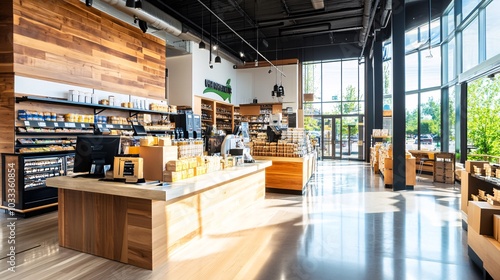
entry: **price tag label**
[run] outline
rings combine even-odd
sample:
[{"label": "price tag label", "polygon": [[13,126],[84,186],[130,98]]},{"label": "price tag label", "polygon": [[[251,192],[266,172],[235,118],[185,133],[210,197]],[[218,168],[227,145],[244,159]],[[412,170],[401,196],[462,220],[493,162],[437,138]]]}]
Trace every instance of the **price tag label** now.
[{"label": "price tag label", "polygon": [[24,121],[24,125],[26,126],[30,126],[30,122],[28,121]]},{"label": "price tag label", "polygon": [[86,126],[85,123],[80,123],[80,127],[83,128],[87,127]]},{"label": "price tag label", "polygon": [[54,124],[53,122],[54,127],[59,127],[59,123],[55,122]]},{"label": "price tag label", "polygon": [[114,128],[114,126],[110,124],[108,124],[107,127],[110,128]]},{"label": "price tag label", "polygon": [[70,128],[75,128],[76,127],[75,123],[65,123],[65,127]]},{"label": "price tag label", "polygon": [[38,126],[41,127],[46,127],[46,123],[44,122],[38,122]]},{"label": "price tag label", "polygon": [[102,124],[97,124],[97,127],[101,129],[103,126]]},{"label": "price tag label", "polygon": [[120,125],[120,128],[123,129],[123,125]]}]

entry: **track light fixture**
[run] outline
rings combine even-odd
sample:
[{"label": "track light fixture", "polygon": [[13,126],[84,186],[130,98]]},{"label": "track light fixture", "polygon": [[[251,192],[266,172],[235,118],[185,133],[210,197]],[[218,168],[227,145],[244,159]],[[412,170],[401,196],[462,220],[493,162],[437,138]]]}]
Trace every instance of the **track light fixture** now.
[{"label": "track light fixture", "polygon": [[204,30],[203,25],[204,23],[203,18],[203,14],[204,14],[202,10],[202,20],[201,35],[201,40],[199,44],[199,49],[205,49],[206,46],[203,40],[203,36]]},{"label": "track light fixture", "polygon": [[127,7],[136,8],[142,8],[142,1],[140,0],[126,0],[125,6],[126,5]]},{"label": "track light fixture", "polygon": [[93,0],[86,0],[85,3],[85,4],[87,7],[91,7],[93,3]]},{"label": "track light fixture", "polygon": [[245,56],[244,52],[242,51],[240,51],[239,54],[240,58],[244,58]]},{"label": "track light fixture", "polygon": [[134,23],[138,24],[139,27],[143,33],[147,33],[146,32],[148,28],[147,22],[142,20],[137,17],[134,17]]},{"label": "track light fixture", "polygon": [[[277,72],[281,73],[282,76],[286,77],[286,75],[270,61],[263,55],[259,52],[258,47],[258,42],[256,48],[254,47],[232,28],[225,22],[216,13],[201,0],[197,0],[199,4],[205,8],[212,15],[223,24],[232,32],[244,43],[249,46],[252,50],[256,51],[256,53],[255,66],[258,67],[258,57],[260,56],[264,60],[268,62]],[[258,36],[258,28],[257,30],[257,38]],[[251,57],[248,61],[252,61]],[[245,63],[245,61],[242,62]]]}]

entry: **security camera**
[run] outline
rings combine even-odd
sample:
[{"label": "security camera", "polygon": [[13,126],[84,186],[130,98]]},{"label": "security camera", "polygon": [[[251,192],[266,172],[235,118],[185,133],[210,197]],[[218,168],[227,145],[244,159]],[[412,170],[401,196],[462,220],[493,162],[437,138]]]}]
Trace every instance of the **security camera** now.
[{"label": "security camera", "polygon": [[213,69],[213,65],[211,64],[209,65],[210,69]]},{"label": "security camera", "polygon": [[233,65],[233,69],[237,69],[237,65]]}]

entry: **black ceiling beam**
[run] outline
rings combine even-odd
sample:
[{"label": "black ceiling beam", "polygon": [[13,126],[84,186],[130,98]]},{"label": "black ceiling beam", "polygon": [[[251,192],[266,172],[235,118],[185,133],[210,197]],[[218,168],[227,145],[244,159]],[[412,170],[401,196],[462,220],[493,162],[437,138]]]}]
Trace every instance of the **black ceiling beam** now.
[{"label": "black ceiling beam", "polygon": [[286,18],[282,18],[271,20],[261,21],[258,23],[260,28],[265,28],[266,25],[289,21],[304,20],[313,19],[317,20],[321,18],[327,18],[331,20],[332,18],[336,19],[340,19],[345,18],[356,16],[360,16],[364,13],[362,8],[358,8],[354,9],[350,8],[346,9],[334,11],[322,12],[304,13],[300,14],[292,15]]}]

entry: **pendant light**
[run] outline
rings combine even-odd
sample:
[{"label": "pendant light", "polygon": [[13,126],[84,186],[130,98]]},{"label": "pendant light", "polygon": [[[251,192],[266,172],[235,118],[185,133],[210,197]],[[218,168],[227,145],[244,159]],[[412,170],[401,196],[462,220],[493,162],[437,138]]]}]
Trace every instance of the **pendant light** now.
[{"label": "pendant light", "polygon": [[431,0],[429,0],[428,3],[429,12],[428,21],[428,56],[427,54],[426,58],[433,58],[433,56],[431,50],[432,43],[431,36],[431,12],[432,14],[431,5]]},{"label": "pendant light", "polygon": [[203,19],[204,10],[202,8],[201,12],[202,18],[202,25],[201,36],[201,40],[199,44],[199,49],[205,49],[206,46],[203,40],[203,36],[204,32],[203,25],[204,24]]},{"label": "pendant light", "polygon": [[217,20],[216,30],[217,38],[216,36],[217,42],[215,46],[218,48],[216,48],[217,52],[217,56],[215,58],[215,63],[221,63],[221,59],[219,55],[218,54],[219,46],[217,46],[221,43],[219,43],[218,30],[218,22]]}]

